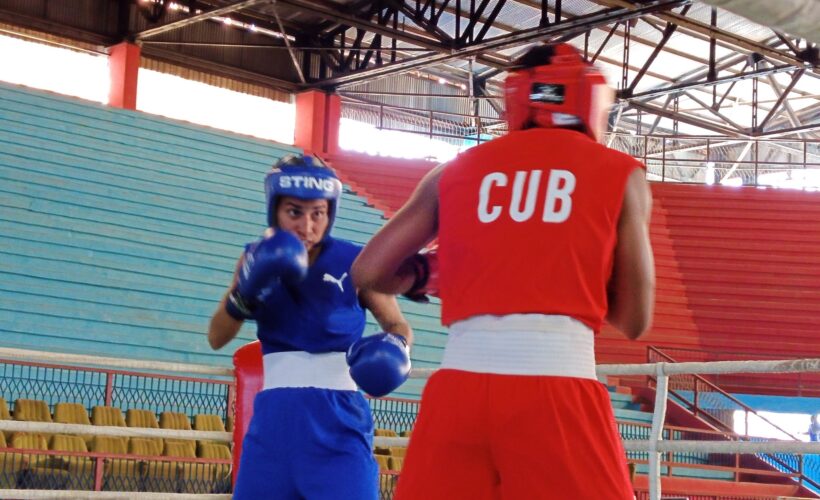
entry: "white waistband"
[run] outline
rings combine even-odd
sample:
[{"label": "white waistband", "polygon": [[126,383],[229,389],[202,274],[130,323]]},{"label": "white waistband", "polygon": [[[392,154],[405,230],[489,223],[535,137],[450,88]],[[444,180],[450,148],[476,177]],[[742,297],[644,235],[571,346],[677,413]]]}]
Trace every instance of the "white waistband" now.
[{"label": "white waistband", "polygon": [[357,386],[350,376],[344,352],[336,352],[315,354],[299,351],[297,352],[288,352],[270,353],[263,356],[264,374],[264,389],[295,387],[310,387],[337,390],[357,390]]},{"label": "white waistband", "polygon": [[574,319],[566,316],[534,314],[516,314],[503,316],[479,316],[455,323],[450,327],[448,340],[440,367],[474,372],[517,375],[558,376],[595,379],[594,335],[591,329]]}]

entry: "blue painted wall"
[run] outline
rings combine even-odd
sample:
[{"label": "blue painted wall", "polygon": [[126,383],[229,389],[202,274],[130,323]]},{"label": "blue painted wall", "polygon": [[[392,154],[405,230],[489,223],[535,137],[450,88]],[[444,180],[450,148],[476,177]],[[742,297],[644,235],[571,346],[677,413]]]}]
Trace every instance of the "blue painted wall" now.
[{"label": "blue painted wall", "polygon": [[[275,159],[299,149],[131,111],[90,104],[84,101],[0,83],[0,346],[228,366],[233,349],[254,338],[254,324],[246,325],[238,339],[218,353],[211,350],[204,339],[209,318],[230,279],[233,267],[244,243],[253,239],[264,230],[263,176]],[[402,307],[418,334],[413,356],[416,366],[437,366],[445,340],[437,306],[424,306],[402,301]],[[334,235],[363,244],[385,222],[382,213],[366,205],[363,199],[346,190]],[[397,396],[418,397],[422,384],[413,380],[397,391]],[[371,318],[368,332],[378,330]]]}]

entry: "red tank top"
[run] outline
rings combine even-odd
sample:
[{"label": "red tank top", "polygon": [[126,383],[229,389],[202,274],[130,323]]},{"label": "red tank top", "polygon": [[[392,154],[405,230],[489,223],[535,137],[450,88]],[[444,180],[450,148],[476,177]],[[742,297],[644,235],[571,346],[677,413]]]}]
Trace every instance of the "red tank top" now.
[{"label": "red tank top", "polygon": [[643,166],[634,158],[601,145],[579,132],[557,129],[532,129],[515,132],[468,150],[445,167],[439,182],[439,235],[440,291],[442,302],[442,321],[445,325],[477,315],[502,315],[520,313],[558,314],[573,317],[599,332],[607,310],[606,286],[610,276],[618,222],[627,178],[635,168]]}]

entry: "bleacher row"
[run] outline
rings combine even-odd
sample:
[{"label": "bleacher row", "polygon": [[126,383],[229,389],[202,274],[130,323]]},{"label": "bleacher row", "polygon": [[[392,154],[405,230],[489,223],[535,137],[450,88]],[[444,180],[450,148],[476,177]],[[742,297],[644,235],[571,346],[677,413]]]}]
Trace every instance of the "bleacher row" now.
[{"label": "bleacher row", "polygon": [[[97,461],[102,460],[102,489],[109,491],[142,491],[198,493],[227,492],[231,489],[230,470],[231,451],[225,443],[156,438],[28,433],[24,432],[0,433],[0,447],[7,450],[0,453],[0,488],[94,489]],[[106,406],[94,406],[90,418],[85,408],[79,403],[56,403],[53,416],[44,400],[17,399],[14,403],[14,413],[10,412],[5,399],[0,398],[0,419],[7,420],[104,426],[192,430],[191,421],[187,415],[174,412],[162,412],[158,421],[154,412],[142,409],[128,409],[123,417],[122,409]],[[193,430],[225,432],[225,424],[218,415],[199,414],[194,416]]]},{"label": "bleacher row", "polygon": [[[94,490],[96,460],[102,460],[102,489],[106,491],[131,491],[205,493],[229,492],[231,488],[229,463],[195,463],[195,459],[231,461],[231,451],[226,443],[154,438],[32,433],[28,432],[0,432],[0,465],[0,488],[28,488]],[[60,402],[55,404],[53,415],[44,400],[18,399],[14,401],[12,413],[4,398],[0,398],[0,420],[159,429],[214,431],[224,432],[232,427],[230,419],[226,424],[219,415],[197,413],[192,420],[183,413],[165,411],[157,418],[153,411],[142,409],[128,409],[124,414],[121,409],[108,406],[94,406],[90,415],[81,403]],[[373,451],[381,475],[380,486],[383,491],[392,492],[407,449],[402,446],[377,447]],[[409,437],[411,431],[396,432],[390,429],[375,429],[375,436]]]}]

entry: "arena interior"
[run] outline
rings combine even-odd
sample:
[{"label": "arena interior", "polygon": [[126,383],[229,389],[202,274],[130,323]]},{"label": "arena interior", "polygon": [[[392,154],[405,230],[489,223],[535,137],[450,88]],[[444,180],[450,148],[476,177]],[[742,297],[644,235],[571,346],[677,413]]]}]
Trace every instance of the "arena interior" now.
[{"label": "arena interior", "polygon": [[[277,158],[301,151],[321,156],[337,171],[345,187],[334,235],[363,244],[403,205],[420,179],[436,165],[469,148],[505,134],[503,82],[518,56],[542,42],[568,42],[603,70],[617,94],[604,143],[644,162],[654,199],[650,231],[657,272],[657,301],[650,333],[631,342],[607,325],[595,341],[599,378],[608,388],[638,499],[743,500],[820,498],[820,443],[808,441],[809,416],[820,413],[820,4],[811,0],[0,0],[0,39],[91,58],[101,63],[105,77],[87,79],[83,69],[20,56],[17,44],[0,48],[0,177],[0,498],[231,498],[234,445],[248,424],[234,415],[249,402],[241,378],[255,376],[233,362],[233,352],[256,338],[252,324],[222,351],[212,351],[205,338],[208,321],[229,282],[241,246],[264,230],[262,178]],[[392,499],[426,378],[439,365],[447,334],[440,322],[440,303],[421,304],[400,299],[401,308],[414,330],[413,376],[389,397],[369,399],[375,421],[381,498]],[[205,98],[196,103],[204,121],[189,115],[166,116],[147,105],[147,78],[158,74],[255,98],[257,113],[236,110]],[[253,114],[260,123],[285,127],[278,140],[233,126]],[[170,101],[186,99],[179,87],[161,83],[151,91]],[[46,72],[43,85],[6,76],[34,68]],[[105,92],[97,102],[60,86],[90,87],[94,83]],[[391,145],[413,145],[396,157]],[[378,331],[369,317],[367,333]]]}]

